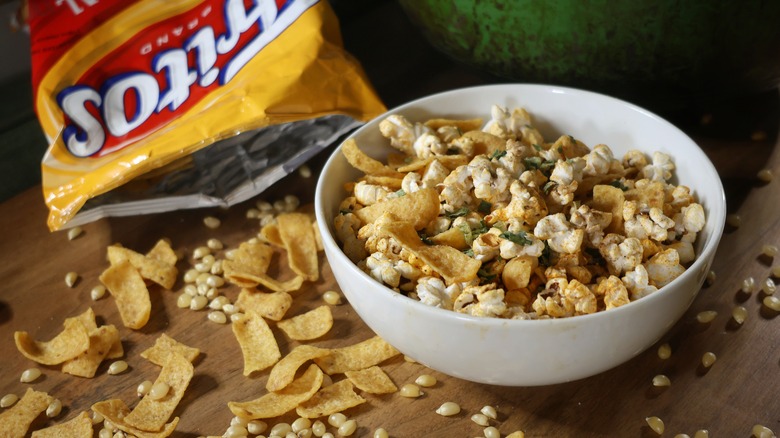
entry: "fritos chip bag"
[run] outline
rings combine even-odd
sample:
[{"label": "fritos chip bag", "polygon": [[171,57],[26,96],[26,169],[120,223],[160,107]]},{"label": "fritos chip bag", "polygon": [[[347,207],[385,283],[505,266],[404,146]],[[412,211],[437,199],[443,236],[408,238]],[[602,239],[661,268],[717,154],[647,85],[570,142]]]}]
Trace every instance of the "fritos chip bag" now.
[{"label": "fritos chip bag", "polygon": [[63,0],[29,0],[29,22],[32,45],[35,110],[50,146],[42,161],[42,181],[45,201],[50,211],[47,225],[54,230],[111,215],[128,215],[213,205],[231,205],[255,195],[363,121],[369,120],[385,110],[357,62],[343,50],[336,16],[326,1],[308,0]]}]

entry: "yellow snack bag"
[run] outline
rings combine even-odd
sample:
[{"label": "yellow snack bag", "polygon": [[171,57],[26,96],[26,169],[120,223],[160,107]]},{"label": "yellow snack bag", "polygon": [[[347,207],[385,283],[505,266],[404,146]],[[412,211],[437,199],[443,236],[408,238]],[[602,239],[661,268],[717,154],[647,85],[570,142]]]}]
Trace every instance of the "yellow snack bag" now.
[{"label": "yellow snack bag", "polygon": [[41,0],[29,0],[29,22],[33,44],[33,74],[35,109],[50,146],[42,161],[43,194],[50,211],[48,225],[53,230],[110,215],[127,215],[242,202],[270,185],[349,130],[385,111],[359,65],[343,50],[337,20],[327,2],[314,0],[180,0],[131,0],[120,2],[64,2],[56,8]]}]

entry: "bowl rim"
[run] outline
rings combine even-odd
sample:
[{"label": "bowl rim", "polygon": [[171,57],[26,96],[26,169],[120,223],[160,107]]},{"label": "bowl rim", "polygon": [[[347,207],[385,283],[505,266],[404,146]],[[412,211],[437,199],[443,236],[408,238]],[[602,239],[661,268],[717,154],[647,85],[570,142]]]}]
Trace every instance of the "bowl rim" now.
[{"label": "bowl rim", "polygon": [[[634,311],[637,307],[650,305],[653,301],[662,299],[664,295],[675,292],[675,285],[682,283],[710,263],[717,249],[724,230],[727,207],[724,189],[719,175],[715,167],[701,148],[693,139],[675,125],[651,111],[630,102],[604,94],[586,90],[563,86],[531,83],[502,83],[458,88],[424,96],[399,105],[372,119],[346,137],[331,154],[322,168],[315,188],[315,215],[324,245],[332,247],[338,262],[344,263],[351,272],[376,285],[380,289],[371,293],[384,293],[388,299],[401,299],[426,316],[451,319],[493,327],[512,325],[523,327],[530,324],[536,327],[546,325],[552,326],[569,325],[574,322],[588,323],[613,315]],[[707,221],[716,220],[712,232],[694,261],[682,274],[656,292],[614,309],[600,311],[590,314],[559,318],[537,319],[511,319],[475,316],[428,305],[400,294],[379,282],[362,270],[347,257],[333,236],[331,226],[332,218],[326,218],[322,199],[325,189],[323,184],[325,172],[340,158],[343,142],[356,137],[371,129],[377,129],[376,124],[388,116],[414,107],[427,100],[467,92],[478,92],[484,89],[515,89],[514,93],[520,95],[523,89],[559,94],[579,95],[591,99],[600,99],[611,104],[624,106],[628,110],[634,111],[657,122],[691,144],[693,152],[700,155],[700,167],[717,185],[718,196],[712,200],[712,204],[705,207]],[[698,290],[692,296],[698,295]]]}]

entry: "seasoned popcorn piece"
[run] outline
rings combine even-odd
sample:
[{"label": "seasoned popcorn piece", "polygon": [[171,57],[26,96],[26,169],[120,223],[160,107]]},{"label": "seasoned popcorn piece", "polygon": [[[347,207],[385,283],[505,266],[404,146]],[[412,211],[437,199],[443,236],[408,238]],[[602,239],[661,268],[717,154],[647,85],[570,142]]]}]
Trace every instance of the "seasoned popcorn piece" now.
[{"label": "seasoned popcorn piece", "polygon": [[590,149],[582,142],[569,135],[562,135],[549,147],[547,154],[540,152],[540,154],[546,159],[569,159],[578,157],[582,157],[589,153]]},{"label": "seasoned popcorn piece", "polygon": [[623,165],[627,170],[640,171],[648,165],[648,161],[646,156],[643,152],[636,150],[629,150],[624,156],[622,162]]},{"label": "seasoned popcorn piece", "polygon": [[615,161],[614,156],[611,150],[608,146],[601,144],[594,146],[592,151],[585,156],[586,165],[583,170],[583,174],[590,176],[603,175],[609,173],[614,161]]},{"label": "seasoned popcorn piece", "polygon": [[695,258],[695,251],[691,242],[683,241],[677,241],[668,246],[668,248],[674,249],[678,254],[680,264],[686,264],[692,262]]},{"label": "seasoned popcorn piece", "polygon": [[505,139],[512,139],[523,140],[529,144],[540,144],[544,141],[542,137],[536,129],[532,127],[532,120],[530,115],[526,110],[521,108],[515,109],[510,113],[506,108],[498,105],[493,105],[491,109],[491,119],[483,129],[483,131]]},{"label": "seasoned popcorn piece", "polygon": [[403,116],[399,115],[391,115],[379,123],[379,129],[382,135],[390,140],[391,145],[405,154],[411,156],[415,155],[413,144],[418,136],[415,133],[415,125],[413,124]]},{"label": "seasoned popcorn piece", "polygon": [[559,213],[542,218],[537,224],[534,229],[534,235],[540,239],[546,240],[551,249],[559,253],[573,254],[579,251],[583,241],[585,233],[584,230],[576,228],[568,221],[563,213]]},{"label": "seasoned popcorn piece", "polygon": [[496,287],[492,284],[488,284],[481,286],[471,286],[464,289],[462,293],[458,295],[452,308],[459,312],[475,316],[490,317],[501,317],[506,310],[506,304],[504,300],[504,290]]},{"label": "seasoned popcorn piece", "polygon": [[518,257],[530,256],[535,257],[541,256],[544,250],[544,242],[531,233],[527,233],[522,230],[517,232],[513,232],[509,231],[498,235],[501,239],[499,247],[499,253],[502,258],[508,260]]},{"label": "seasoned popcorn piece", "polygon": [[434,131],[422,125],[417,124],[415,127],[415,131],[418,135],[413,144],[413,148],[415,153],[418,158],[427,158],[442,155],[446,155],[449,149],[448,145],[439,138]]},{"label": "seasoned popcorn piece", "polygon": [[606,261],[609,272],[614,275],[619,275],[625,272],[632,270],[642,262],[643,248],[639,239],[631,237],[627,238],[616,234],[608,234],[604,239],[599,249],[601,255]]},{"label": "seasoned popcorn piece", "polygon": [[612,213],[604,212],[593,209],[583,203],[576,210],[572,208],[570,221],[573,225],[579,228],[584,229],[587,237],[586,242],[593,247],[598,247],[603,239],[605,232],[604,230],[609,226],[612,221]]},{"label": "seasoned popcorn piece", "polygon": [[512,179],[517,179],[525,170],[523,159],[534,155],[534,151],[532,147],[525,145],[519,141],[510,139],[506,143],[506,148],[505,153],[500,153],[490,157],[491,161],[495,162],[497,166],[504,168],[510,175]]},{"label": "seasoned popcorn piece", "polygon": [[671,199],[668,203],[675,211],[679,211],[682,208],[691,204],[695,202],[695,199],[691,193],[689,187],[682,185],[677,186],[671,185],[667,185],[668,193],[667,197],[671,197]]},{"label": "seasoned popcorn piece", "polygon": [[[667,240],[669,230],[674,228],[675,222],[663,214],[662,210],[658,208],[651,208],[648,214],[636,214],[632,217],[626,220],[624,226],[627,237],[633,237],[639,239],[650,238],[659,242]],[[628,201],[627,206],[632,205]]]},{"label": "seasoned popcorn piece", "polygon": [[546,203],[538,191],[534,188],[526,186],[519,181],[513,181],[510,186],[511,200],[506,207],[498,208],[485,218],[487,223],[494,223],[497,221],[507,221],[513,218],[518,218],[530,226],[536,225],[541,219],[547,215],[548,211]]},{"label": "seasoned popcorn piece", "polygon": [[625,273],[621,280],[625,285],[630,294],[630,299],[633,301],[641,298],[657,291],[656,287],[649,284],[649,278],[648,273],[643,264],[638,264],[634,270]]},{"label": "seasoned popcorn piece", "polygon": [[[415,291],[419,300],[424,304],[434,307],[438,307],[450,310],[453,310],[453,298],[448,292],[448,289],[445,284],[441,279],[434,277],[422,277],[418,279]],[[460,290],[458,288],[449,290],[450,293],[457,291],[459,295]]]},{"label": "seasoned popcorn piece", "polygon": [[379,252],[374,252],[366,260],[366,265],[368,272],[373,278],[394,288],[398,287],[401,278],[399,273],[394,268],[394,263],[383,254]]},{"label": "seasoned popcorn piece", "polygon": [[574,158],[564,161],[557,161],[549,180],[554,184],[549,192],[549,199],[553,200],[560,205],[568,205],[573,201],[575,193],[583,177],[583,173],[586,163],[582,158]]},{"label": "seasoned popcorn piece", "polygon": [[538,316],[563,317],[573,316],[573,306],[569,305],[567,306],[563,297],[562,292],[568,284],[567,278],[554,278],[547,281],[546,285],[544,290],[538,294],[536,300],[532,303],[532,307]]},{"label": "seasoned popcorn piece", "polygon": [[510,196],[508,189],[512,179],[511,175],[507,170],[502,167],[495,167],[489,159],[483,155],[479,155],[470,162],[468,167],[472,177],[472,182],[474,186],[474,195],[478,198],[486,201],[492,204],[507,201]]},{"label": "seasoned popcorn piece", "polygon": [[386,199],[392,192],[384,187],[378,185],[366,183],[365,181],[359,181],[354,188],[354,196],[359,203],[365,206],[371,205]]},{"label": "seasoned popcorn piece", "polygon": [[435,188],[438,184],[442,183],[451,171],[440,161],[438,159],[434,159],[426,168],[422,176],[422,188]]},{"label": "seasoned popcorn piece", "polygon": [[705,224],[705,214],[702,206],[697,203],[691,203],[690,205],[683,207],[681,211],[682,215],[682,221],[685,231],[689,233],[697,233],[702,230]]},{"label": "seasoned popcorn piece", "polygon": [[401,189],[406,193],[413,193],[418,191],[423,188],[422,178],[419,173],[413,172],[409,172],[403,177],[401,185]]},{"label": "seasoned popcorn piece", "polygon": [[473,185],[468,165],[464,165],[457,168],[448,175],[441,184],[442,190],[439,195],[443,203],[441,207],[444,212],[451,212],[455,211],[471,202],[471,191]]},{"label": "seasoned popcorn piece", "polygon": [[599,282],[596,288],[596,293],[601,296],[602,296],[607,310],[609,310],[629,303],[628,289],[621,279],[616,276],[612,275],[607,278]]},{"label": "seasoned popcorn piece", "polygon": [[564,298],[564,305],[570,313],[572,308],[575,315],[596,313],[597,309],[597,301],[595,296],[589,288],[577,280],[571,280],[566,284],[562,294]]},{"label": "seasoned popcorn piece", "polygon": [[653,153],[652,165],[651,163],[642,168],[642,177],[655,181],[666,181],[670,179],[675,166],[670,155],[657,151]]},{"label": "seasoned popcorn piece", "polygon": [[680,275],[685,271],[684,267],[680,265],[680,260],[678,252],[675,249],[669,248],[655,255],[646,263],[646,267],[650,281],[658,287],[662,287],[669,283]]},{"label": "seasoned popcorn piece", "polygon": [[539,190],[547,183],[548,179],[540,170],[536,169],[527,170],[522,173],[519,178],[519,181],[527,187],[532,188]]},{"label": "seasoned popcorn piece", "polygon": [[365,240],[357,238],[357,233],[360,228],[360,220],[352,213],[338,214],[334,219],[334,225],[336,236],[342,244],[342,247],[346,255],[355,263],[366,258],[367,254],[364,248]]},{"label": "seasoned popcorn piece", "polygon": [[499,255],[499,248],[501,241],[499,235],[501,231],[495,228],[491,228],[488,232],[480,235],[473,241],[471,247],[474,254],[474,259],[483,262],[490,261]]}]

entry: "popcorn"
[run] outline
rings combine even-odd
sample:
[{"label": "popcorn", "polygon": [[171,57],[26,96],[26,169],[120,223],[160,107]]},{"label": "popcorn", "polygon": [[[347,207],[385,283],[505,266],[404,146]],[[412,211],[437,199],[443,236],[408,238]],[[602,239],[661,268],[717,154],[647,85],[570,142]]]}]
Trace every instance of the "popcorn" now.
[{"label": "popcorn", "polygon": [[487,125],[479,119],[458,120],[432,119],[419,124],[395,114],[380,122],[380,131],[404,156],[394,154],[387,164],[374,160],[350,143],[348,162],[365,174],[353,187],[333,225],[349,257],[379,282],[427,305],[476,316],[522,319],[569,317],[614,309],[657,291],[682,273],[695,257],[695,239],[705,224],[705,212],[688,187],[668,183],[675,168],[670,156],[656,151],[650,161],[642,151],[630,151],[619,160],[607,145],[588,146],[569,135],[560,135],[553,143],[545,142],[526,111],[493,106]]}]

